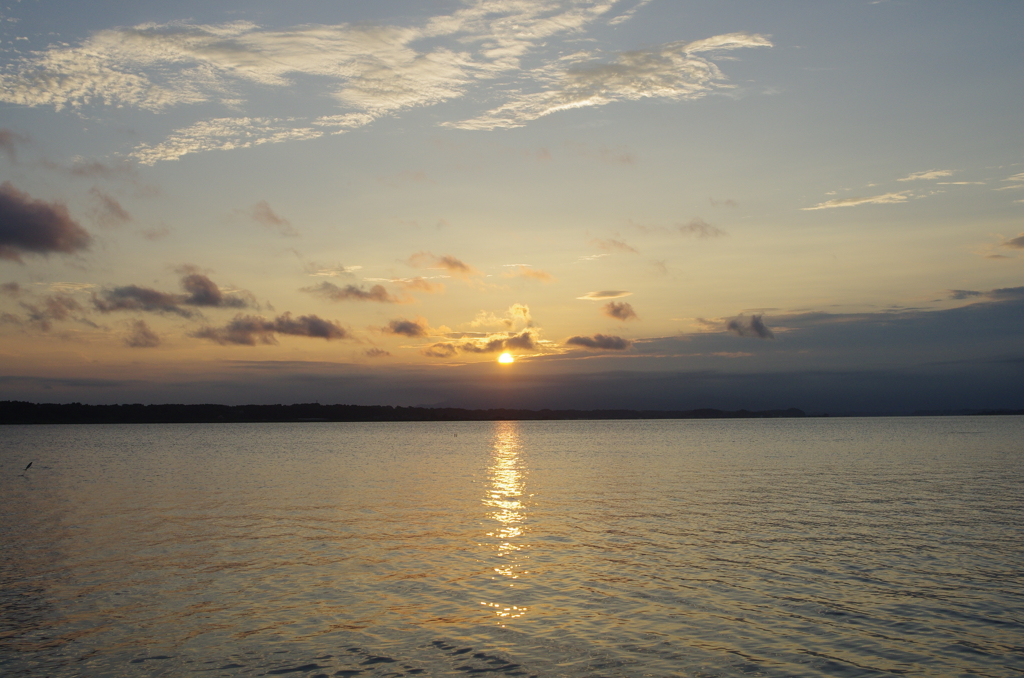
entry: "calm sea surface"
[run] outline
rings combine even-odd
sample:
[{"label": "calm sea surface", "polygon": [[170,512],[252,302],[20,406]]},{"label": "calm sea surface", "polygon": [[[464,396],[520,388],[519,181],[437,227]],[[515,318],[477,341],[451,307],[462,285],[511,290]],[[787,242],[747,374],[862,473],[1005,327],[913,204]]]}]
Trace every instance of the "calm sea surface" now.
[{"label": "calm sea surface", "polygon": [[871,419],[50,426],[0,427],[0,674],[7,676],[834,676],[1021,676],[1024,672],[1024,417]]}]

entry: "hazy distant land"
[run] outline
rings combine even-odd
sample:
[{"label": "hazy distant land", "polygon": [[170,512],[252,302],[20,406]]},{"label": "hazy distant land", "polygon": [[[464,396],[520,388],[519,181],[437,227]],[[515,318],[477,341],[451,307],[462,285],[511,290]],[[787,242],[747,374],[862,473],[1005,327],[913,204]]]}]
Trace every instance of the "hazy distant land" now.
[{"label": "hazy distant land", "polygon": [[[614,409],[601,410],[468,409],[463,408],[372,406],[338,404],[324,405],[318,403],[262,405],[170,404],[145,405],[141,404],[107,405],[36,403],[17,401],[0,401],[0,424],[185,423],[324,422],[479,421],[516,420],[701,419],[790,418],[827,415],[809,415],[797,408],[752,411],[746,410],[729,411],[709,408],[673,411]],[[923,411],[913,413],[919,416],[954,415],[987,415],[1024,414],[1024,410],[960,410],[956,411]]]}]

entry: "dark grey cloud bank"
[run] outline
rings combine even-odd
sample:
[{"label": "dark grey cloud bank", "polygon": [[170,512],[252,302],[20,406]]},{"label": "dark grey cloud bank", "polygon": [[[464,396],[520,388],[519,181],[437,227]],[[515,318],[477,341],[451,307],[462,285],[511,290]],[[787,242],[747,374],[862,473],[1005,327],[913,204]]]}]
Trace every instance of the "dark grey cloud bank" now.
[{"label": "dark grey cloud bank", "polygon": [[255,306],[255,301],[250,293],[225,294],[218,285],[205,275],[197,273],[190,267],[185,267],[185,273],[180,280],[181,287],[185,290],[185,294],[174,294],[134,285],[123,286],[104,290],[100,293],[93,295],[93,306],[104,314],[119,311],[141,311],[175,315],[190,318],[196,315],[195,307],[242,309]]},{"label": "dark grey cloud bank", "polygon": [[636,341],[629,352],[593,353],[584,361],[558,356],[502,368],[491,361],[459,366],[379,367],[359,364],[282,362],[226,362],[206,375],[182,374],[162,380],[138,378],[130,382],[58,378],[0,377],[7,398],[57,402],[220,402],[228,404],[291,402],[456,406],[460,407],[685,409],[704,407],[762,409],[797,407],[813,413],[906,413],[924,409],[1024,408],[1024,298],[984,301],[953,309],[936,311],[902,310],[855,314],[811,313],[763,318],[776,332],[775,342],[723,332]]}]

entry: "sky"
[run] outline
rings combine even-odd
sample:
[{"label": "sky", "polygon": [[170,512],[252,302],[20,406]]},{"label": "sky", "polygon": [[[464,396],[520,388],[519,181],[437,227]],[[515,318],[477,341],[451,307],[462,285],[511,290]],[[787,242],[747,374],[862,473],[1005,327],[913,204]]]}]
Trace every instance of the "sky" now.
[{"label": "sky", "polygon": [[975,3],[914,0],[780,1],[627,0],[237,1],[0,0],[0,399],[100,403],[319,403],[588,409],[799,408],[809,412],[908,412],[925,409],[1024,408],[1024,41],[1024,3],[1014,0]]}]

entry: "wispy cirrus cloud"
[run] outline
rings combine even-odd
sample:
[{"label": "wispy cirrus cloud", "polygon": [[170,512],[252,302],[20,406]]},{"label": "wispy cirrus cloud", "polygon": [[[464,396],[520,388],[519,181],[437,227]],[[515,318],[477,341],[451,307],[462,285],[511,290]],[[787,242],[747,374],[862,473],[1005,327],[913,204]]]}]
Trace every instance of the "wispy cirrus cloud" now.
[{"label": "wispy cirrus cloud", "polygon": [[155,145],[141,144],[130,155],[142,165],[153,165],[160,161],[176,160],[186,155],[204,151],[242,149],[269,143],[278,143],[286,141],[314,139],[322,135],[322,131],[299,125],[293,120],[242,117],[232,118],[225,117],[200,122],[174,132],[164,141]]},{"label": "wispy cirrus cloud", "polygon": [[584,295],[576,298],[582,300],[593,300],[591,301],[614,299],[631,295],[633,292],[618,290],[606,290],[600,291],[589,292]]},{"label": "wispy cirrus cloud", "polygon": [[[458,10],[409,25],[337,24],[267,28],[244,20],[213,25],[183,22],[151,23],[98,31],[74,45],[63,43],[23,55],[0,75],[0,103],[78,111],[98,107],[126,107],[161,113],[173,108],[219,105],[226,111],[252,110],[251,117],[217,117],[181,127],[162,142],[140,144],[131,156],[143,164],[176,159],[192,152],[234,149],[345,132],[403,110],[434,105],[465,96],[483,83],[498,106],[481,115],[444,125],[472,129],[520,126],[555,111],[647,98],[674,100],[694,99],[729,85],[710,55],[740,48],[771,46],[766,36],[735,32],[695,41],[681,41],[610,56],[551,54],[550,43],[560,36],[577,36],[594,22],[620,23],[629,19],[648,0],[519,0],[512,2],[469,0]],[[280,118],[260,113],[250,91],[288,91],[312,77],[325,84],[324,111],[294,110]],[[544,65],[524,70],[526,57],[538,58]]]},{"label": "wispy cirrus cloud", "polygon": [[507,265],[511,270],[505,272],[502,277],[511,278],[520,278],[536,280],[545,283],[549,283],[556,280],[551,274],[542,270],[533,268],[526,264],[516,264],[514,265]]},{"label": "wispy cirrus cloud", "polygon": [[922,180],[929,180],[951,176],[956,170],[929,170],[920,172],[912,173],[905,177],[899,179],[896,181],[904,182]]},{"label": "wispy cirrus cloud", "polygon": [[731,33],[691,42],[675,42],[648,49],[620,53],[610,60],[582,59],[568,68],[552,65],[537,69],[531,74],[544,89],[512,96],[507,102],[475,118],[444,124],[452,128],[481,130],[520,127],[531,121],[556,112],[585,107],[601,106],[616,102],[654,98],[677,100],[700,98],[717,89],[726,87],[724,73],[704,53],[751,47],[769,47],[773,45],[765,36],[747,33]]},{"label": "wispy cirrus cloud", "polygon": [[901,192],[895,192],[869,197],[861,197],[839,198],[820,203],[812,207],[801,208],[802,210],[808,211],[844,207],[849,207],[870,204],[885,204],[902,203],[908,200],[909,193],[905,191]]}]

